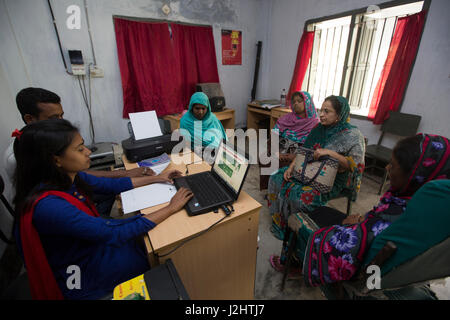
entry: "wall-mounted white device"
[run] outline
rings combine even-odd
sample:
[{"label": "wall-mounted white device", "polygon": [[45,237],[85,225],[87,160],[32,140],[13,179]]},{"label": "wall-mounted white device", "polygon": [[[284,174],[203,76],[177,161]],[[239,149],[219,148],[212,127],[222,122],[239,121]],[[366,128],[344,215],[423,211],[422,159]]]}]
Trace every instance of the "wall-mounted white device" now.
[{"label": "wall-mounted white device", "polygon": [[85,66],[83,61],[82,52],[79,50],[68,50],[72,69],[72,74],[75,75],[85,75],[86,71]]}]

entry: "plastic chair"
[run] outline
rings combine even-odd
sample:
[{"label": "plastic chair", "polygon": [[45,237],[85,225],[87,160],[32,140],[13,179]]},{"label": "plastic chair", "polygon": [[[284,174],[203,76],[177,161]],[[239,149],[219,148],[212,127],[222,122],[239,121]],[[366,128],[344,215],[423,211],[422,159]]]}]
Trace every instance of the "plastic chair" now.
[{"label": "plastic chair", "polygon": [[[366,158],[371,158],[373,160],[371,165],[366,165],[366,169],[373,168],[381,169],[383,172],[383,176],[380,188],[378,194],[381,194],[387,179],[387,173],[385,166],[390,162],[392,154],[392,149],[382,145],[382,141],[385,133],[388,133],[404,137],[408,136],[412,136],[416,134],[422,116],[391,111],[388,119],[381,125],[381,131],[382,131],[377,144],[368,145],[365,154]],[[377,165],[377,161],[381,162],[385,165],[381,166]],[[366,176],[370,178],[372,177]]]}]

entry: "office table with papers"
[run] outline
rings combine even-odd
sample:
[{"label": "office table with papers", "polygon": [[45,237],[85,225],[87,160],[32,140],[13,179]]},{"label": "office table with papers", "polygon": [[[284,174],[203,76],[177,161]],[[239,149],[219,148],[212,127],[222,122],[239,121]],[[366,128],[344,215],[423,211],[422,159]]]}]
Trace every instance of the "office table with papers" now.
[{"label": "office table with papers", "polygon": [[[176,265],[181,279],[191,299],[253,299],[256,267],[257,242],[260,204],[245,192],[241,191],[239,198],[233,205],[235,211],[221,222],[208,230],[209,227],[225,216],[221,209],[216,213],[212,212],[196,216],[190,217],[184,209],[174,214],[151,230],[144,239],[151,266],[161,263],[170,258]],[[210,170],[210,166],[196,155],[191,153],[171,155],[171,163],[165,170],[176,169],[185,174],[188,164],[189,174]],[[159,205],[141,210],[142,214],[148,214],[168,205],[164,203]],[[131,163],[124,157],[124,164],[126,169],[136,168],[137,163]],[[179,248],[173,251],[180,244]]]}]

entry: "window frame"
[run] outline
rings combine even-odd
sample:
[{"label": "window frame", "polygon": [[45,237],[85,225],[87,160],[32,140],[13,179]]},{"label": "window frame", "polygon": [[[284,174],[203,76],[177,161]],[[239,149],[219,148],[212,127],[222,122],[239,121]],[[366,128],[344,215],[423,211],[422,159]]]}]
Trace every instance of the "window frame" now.
[{"label": "window frame", "polygon": [[[308,31],[308,25],[323,22],[329,20],[341,18],[348,16],[351,16],[347,46],[345,54],[342,77],[340,85],[339,95],[342,95],[344,89],[346,76],[347,76],[346,71],[348,65],[352,42],[354,29],[357,16],[362,14],[367,13],[368,6],[365,7],[351,10],[336,14],[310,19],[305,22],[303,30],[304,32]],[[383,9],[408,4],[420,1],[422,0],[394,0],[375,5],[381,9]],[[423,5],[422,10],[427,10],[426,19],[428,15],[428,13],[432,0],[423,0]],[[352,118],[370,121],[367,116],[351,113]],[[416,53],[407,81],[406,88],[408,87],[412,72],[418,55]],[[400,112],[405,97],[403,95],[399,108]],[[421,40],[425,26],[423,27],[420,39]],[[311,60],[309,63],[308,70],[310,70]],[[420,42],[419,47],[420,49]]]}]

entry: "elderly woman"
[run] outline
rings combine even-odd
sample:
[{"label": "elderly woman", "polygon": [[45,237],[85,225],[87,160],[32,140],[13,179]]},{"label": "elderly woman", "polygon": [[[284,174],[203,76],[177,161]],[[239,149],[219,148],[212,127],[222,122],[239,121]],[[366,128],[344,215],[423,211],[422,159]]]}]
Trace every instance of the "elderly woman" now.
[{"label": "elderly woman", "polygon": [[315,160],[327,154],[339,161],[339,170],[336,176],[332,190],[328,193],[321,193],[308,186],[304,186],[299,182],[291,178],[295,160],[292,161],[291,165],[280,169],[269,178],[268,197],[269,210],[273,219],[271,231],[278,239],[283,239],[289,215],[298,211],[311,212],[315,209],[326,204],[331,199],[339,194],[346,185],[356,181],[356,188],[359,188],[360,181],[364,165],[364,139],[360,131],[354,126],[349,123],[350,106],[344,97],[330,96],[324,100],[320,113],[320,122],[309,134],[303,146],[315,150],[314,155]]},{"label": "elderly woman", "polygon": [[212,114],[210,103],[207,95],[202,92],[196,92],[191,97],[188,110],[183,116],[180,121],[181,134],[186,137],[188,137],[191,143],[191,147],[194,151],[194,146],[207,146],[218,147],[221,141],[227,138],[225,131],[221,123],[213,113]]},{"label": "elderly woman", "polygon": [[297,91],[292,94],[291,105],[292,112],[285,115],[279,118],[273,129],[273,132],[279,134],[280,138],[280,154],[286,154],[295,153],[296,148],[303,145],[309,133],[319,122],[319,118],[313,102],[309,93],[304,91]]},{"label": "elderly woman", "polygon": [[[193,195],[189,190],[182,188],[176,193],[167,206],[152,213],[119,220],[102,219],[92,202],[91,193],[116,194],[137,187],[157,182],[170,182],[181,173],[175,170],[167,171],[155,176],[128,178],[100,178],[82,172],[90,165],[90,153],[77,129],[65,120],[44,120],[27,125],[22,131],[15,130],[14,154],[17,161],[15,206],[19,216],[16,231],[17,244],[23,254],[33,299],[98,299],[110,294],[116,285],[144,273],[150,268],[145,250],[136,240],[167,218],[182,208]],[[67,282],[72,273],[67,271],[78,267],[80,287],[69,288]]]},{"label": "elderly woman", "polygon": [[[303,269],[305,280],[308,285],[315,286],[339,281],[348,280],[357,272],[363,261],[367,252],[375,238],[392,224],[403,217],[408,203],[412,197],[423,185],[432,180],[450,179],[450,143],[448,138],[434,135],[419,134],[413,137],[406,138],[398,142],[393,151],[392,159],[387,168],[391,183],[391,187],[381,198],[379,204],[363,216],[351,216],[342,220],[343,214],[323,210],[321,220],[341,219],[341,223],[329,226],[318,223],[319,230],[313,232],[301,222],[299,230],[299,240],[296,245],[296,256],[303,262]],[[311,219],[317,222],[316,215],[310,215]],[[424,207],[433,205],[433,203],[427,204],[418,204]],[[419,248],[411,247],[408,251],[413,251]]]}]

